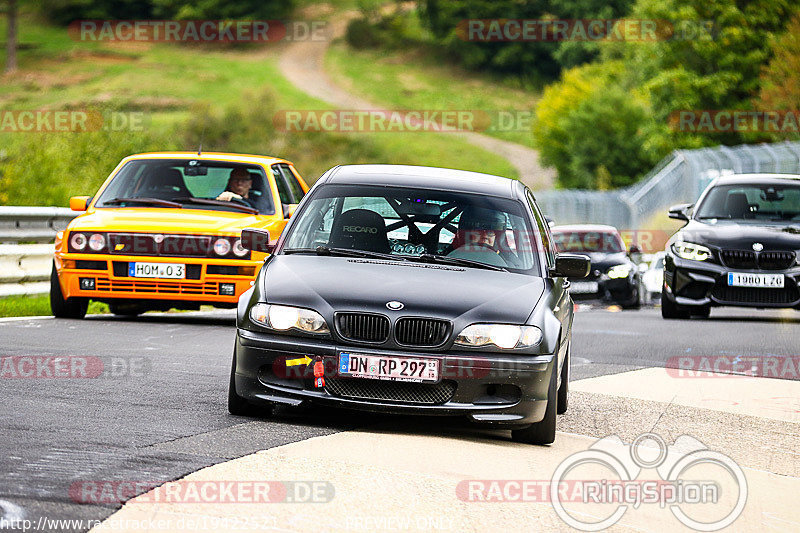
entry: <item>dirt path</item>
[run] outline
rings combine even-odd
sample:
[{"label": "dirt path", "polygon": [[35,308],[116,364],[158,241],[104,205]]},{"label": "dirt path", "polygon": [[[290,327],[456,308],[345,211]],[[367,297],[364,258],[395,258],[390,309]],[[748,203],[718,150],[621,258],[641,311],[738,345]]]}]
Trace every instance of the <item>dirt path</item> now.
[{"label": "dirt path", "polygon": [[[279,61],[279,66],[283,75],[297,87],[312,96],[339,108],[351,110],[378,110],[380,106],[352,94],[334,82],[324,69],[324,58],[331,41],[344,35],[348,20],[356,14],[352,12],[338,17],[327,26],[327,39],[320,41],[301,41],[290,43],[282,51]],[[504,157],[516,168],[521,181],[535,190],[552,189],[555,178],[555,170],[541,167],[537,151],[525,146],[474,132],[456,132],[447,135],[457,135],[472,144]]]}]

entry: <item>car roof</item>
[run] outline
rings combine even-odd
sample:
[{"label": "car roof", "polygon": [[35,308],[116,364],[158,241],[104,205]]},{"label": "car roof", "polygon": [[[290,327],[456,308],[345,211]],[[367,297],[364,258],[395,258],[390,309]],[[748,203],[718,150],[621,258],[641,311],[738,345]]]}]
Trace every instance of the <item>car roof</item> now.
[{"label": "car roof", "polygon": [[714,179],[712,183],[715,185],[725,185],[746,184],[750,183],[757,184],[785,184],[788,182],[800,183],[800,175],[792,174],[760,173],[752,173],[748,174],[737,174],[722,176]]},{"label": "car roof", "polygon": [[367,164],[363,165],[346,165],[333,168],[323,177],[325,183],[338,184],[393,186],[434,189],[473,193],[478,193],[507,198],[514,198],[514,188],[518,182],[509,178],[468,171],[422,166],[379,164]]},{"label": "car roof", "polygon": [[290,161],[281,158],[259,155],[218,152],[202,152],[199,156],[197,152],[151,152],[135,154],[125,157],[125,161],[129,160],[150,159],[187,159],[215,161],[219,160],[270,165],[278,162],[291,163]]},{"label": "car roof", "polygon": [[614,226],[594,224],[575,224],[573,225],[556,225],[551,228],[551,232],[603,232],[618,233],[618,230]]}]

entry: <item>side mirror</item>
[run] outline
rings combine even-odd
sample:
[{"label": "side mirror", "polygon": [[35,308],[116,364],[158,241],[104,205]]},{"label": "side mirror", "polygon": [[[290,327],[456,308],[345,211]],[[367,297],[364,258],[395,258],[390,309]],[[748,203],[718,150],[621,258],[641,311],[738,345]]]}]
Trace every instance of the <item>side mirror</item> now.
[{"label": "side mirror", "polygon": [[253,251],[267,253],[272,253],[276,245],[270,243],[270,236],[267,230],[251,228],[242,229],[241,238],[241,244],[243,248]]},{"label": "side mirror", "polygon": [[551,275],[555,277],[584,278],[589,275],[591,264],[590,258],[584,255],[565,253],[561,253],[556,256],[555,263],[555,267],[551,271]]},{"label": "side mirror", "polygon": [[86,211],[90,202],[93,197],[87,196],[75,196],[70,198],[69,202],[69,206],[71,210],[76,211]]},{"label": "side mirror", "polygon": [[544,217],[546,222],[551,229],[555,224],[555,221],[549,216],[545,215]]},{"label": "side mirror", "polygon": [[674,205],[669,208],[668,216],[673,219],[685,221],[689,222],[689,218],[688,211],[695,205],[686,203],[687,204],[680,204]]},{"label": "side mirror", "polygon": [[639,246],[635,244],[631,244],[629,251],[630,254],[640,254],[641,252],[641,250]]}]

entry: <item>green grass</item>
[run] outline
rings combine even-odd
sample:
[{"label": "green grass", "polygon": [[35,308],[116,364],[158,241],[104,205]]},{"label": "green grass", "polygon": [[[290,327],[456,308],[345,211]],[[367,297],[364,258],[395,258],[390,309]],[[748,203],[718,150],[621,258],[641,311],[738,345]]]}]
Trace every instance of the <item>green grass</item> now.
[{"label": "green grass", "polygon": [[[61,109],[83,109],[101,105],[108,109],[145,111],[149,135],[127,140],[123,147],[133,152],[154,149],[146,142],[168,138],[164,145],[177,143],[172,133],[180,129],[192,110],[205,103],[215,110],[247,103],[250,94],[268,88],[276,95],[275,107],[280,110],[303,109],[329,109],[328,105],[309,97],[281,76],[277,63],[279,46],[229,48],[140,43],[99,43],[72,40],[65,28],[49,26],[28,15],[22,15],[19,27],[21,48],[18,54],[19,73],[0,78],[0,110]],[[516,177],[516,172],[505,159],[449,134],[409,133],[340,134],[325,147],[327,134],[318,138],[319,148],[285,142],[281,153],[272,153],[296,162],[301,173],[310,182],[331,166],[352,162],[387,162],[450,167]],[[90,179],[50,175],[45,168],[36,172],[36,189],[58,188],[58,199],[73,194],[92,194],[94,190],[84,190],[87,183],[99,183],[114,166],[112,162],[104,172],[92,168]],[[0,154],[0,204],[31,203],[37,196],[32,190],[21,194],[21,186],[2,190],[2,158]],[[17,146],[16,153],[25,153],[37,134],[0,132],[0,148]],[[72,143],[85,144],[76,133],[50,133],[65,137],[67,141],[58,143],[61,158],[76,157],[87,150],[70,150]],[[0,18],[0,35],[5,33],[4,20]],[[205,150],[214,150],[216,146],[205,144]],[[0,53],[0,62],[5,62],[4,49]],[[246,151],[230,145],[231,151]]]},{"label": "green grass", "polygon": [[[49,295],[31,295],[27,296],[9,296],[0,298],[0,317],[46,316],[52,315],[49,300]],[[105,314],[109,313],[108,307],[105,303],[91,301],[89,305],[87,314]]]},{"label": "green grass", "polygon": [[453,110],[478,110],[487,112],[489,117],[496,117],[500,111],[516,113],[521,112],[527,115],[514,115],[526,118],[526,124],[515,124],[513,128],[500,127],[496,121],[484,133],[498,138],[533,147],[533,139],[530,127],[534,107],[540,95],[538,91],[516,88],[497,78],[470,72],[455,66],[442,63],[441,59],[419,47],[403,51],[371,50],[353,50],[344,42],[338,42],[331,47],[326,57],[326,67],[336,81],[352,92],[375,103],[395,109]]}]

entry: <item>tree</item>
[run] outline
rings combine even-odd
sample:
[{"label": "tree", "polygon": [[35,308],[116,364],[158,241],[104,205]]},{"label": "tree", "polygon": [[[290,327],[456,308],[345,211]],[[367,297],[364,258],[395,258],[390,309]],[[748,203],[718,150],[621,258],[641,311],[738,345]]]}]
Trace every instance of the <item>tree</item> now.
[{"label": "tree", "polygon": [[773,57],[767,66],[763,69],[761,79],[761,88],[756,107],[763,110],[800,110],[800,12],[791,19],[787,26],[786,32],[775,41],[772,47]]},{"label": "tree", "polygon": [[11,73],[17,70],[17,25],[18,13],[16,0],[7,0],[7,6],[6,10],[7,18],[6,58],[5,68],[4,69],[5,73]]}]

